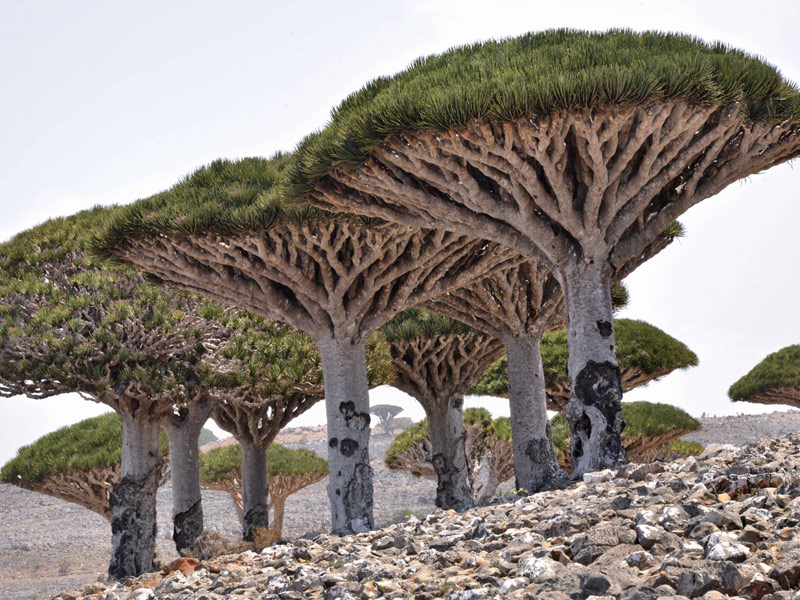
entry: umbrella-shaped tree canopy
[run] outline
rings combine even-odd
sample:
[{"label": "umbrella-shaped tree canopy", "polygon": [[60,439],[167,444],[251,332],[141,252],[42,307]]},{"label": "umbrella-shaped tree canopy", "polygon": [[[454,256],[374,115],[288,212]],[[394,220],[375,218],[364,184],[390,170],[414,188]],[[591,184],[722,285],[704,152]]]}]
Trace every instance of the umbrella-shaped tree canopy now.
[{"label": "umbrella-shaped tree canopy", "polygon": [[[677,369],[684,369],[698,365],[697,356],[684,344],[655,327],[645,322],[626,319],[616,319],[614,325],[614,331],[623,389],[627,391],[646,384],[668,374]],[[566,372],[569,353],[566,330],[545,334],[541,345],[549,409],[563,412],[570,397],[570,382]],[[508,365],[506,357],[502,357],[490,366],[480,379],[470,387],[469,394],[506,396],[508,392]]]},{"label": "umbrella-shaped tree canopy", "polygon": [[[284,516],[284,509],[287,498],[298,491],[324,478],[328,473],[328,464],[311,451],[306,449],[291,450],[281,445],[273,443],[268,446],[267,455],[269,486],[268,508],[273,515],[267,536],[275,540],[281,539]],[[212,449],[201,456],[201,485],[204,489],[225,491],[231,495],[240,520],[244,517],[242,487],[242,450],[239,444],[232,445]]]},{"label": "umbrella-shaped tree canopy", "polygon": [[464,510],[474,505],[474,496],[470,468],[466,451],[466,433],[462,421],[463,396],[466,390],[503,351],[503,343],[499,340],[470,328],[457,320],[418,309],[411,309],[398,315],[381,329],[387,340],[397,377],[393,385],[415,398],[423,407],[430,425],[431,459],[438,478],[436,505],[446,509]]},{"label": "umbrella-shaped tree canopy", "polygon": [[784,404],[800,408],[800,345],[791,345],[769,355],[744,376],[737,381],[729,388],[728,395],[733,401],[743,401],[764,404]]},{"label": "umbrella-shaped tree canopy", "polygon": [[345,100],[334,112],[330,125],[301,144],[287,184],[292,193],[326,209],[350,211],[419,226],[439,227],[463,233],[475,232],[515,249],[528,258],[544,258],[562,281],[568,318],[573,399],[568,415],[572,429],[573,459],[579,473],[624,463],[620,414],[622,390],[614,351],[609,283],[683,212],[734,182],[797,156],[800,151],[800,95],[774,67],[743,52],[683,35],[618,31],[599,33],[557,30],[461,47],[417,61],[396,76],[377,80]]}]

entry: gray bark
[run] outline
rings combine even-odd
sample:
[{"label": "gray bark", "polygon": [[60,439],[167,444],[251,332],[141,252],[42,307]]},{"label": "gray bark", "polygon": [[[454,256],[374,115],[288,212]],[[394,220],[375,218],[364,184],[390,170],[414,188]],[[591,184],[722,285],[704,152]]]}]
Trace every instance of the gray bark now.
[{"label": "gray bark", "polygon": [[204,424],[208,418],[214,404],[209,400],[201,400],[180,408],[177,413],[169,415],[164,421],[163,425],[169,441],[170,463],[172,486],[173,512],[173,538],[178,552],[191,547],[196,539],[203,531],[204,524],[203,519],[202,500],[199,475],[199,457],[198,438]]},{"label": "gray bark", "polygon": [[373,513],[373,494],[372,471],[369,459],[370,413],[364,342],[354,343],[348,340],[329,339],[317,342],[322,364],[326,399],[329,476],[328,495],[330,500],[332,528],[334,535],[344,535],[371,530],[374,526]]},{"label": "gray bark", "polygon": [[474,507],[475,503],[469,466],[466,454],[466,434],[463,422],[463,396],[452,397],[447,403],[430,403],[431,406],[426,407],[431,443],[432,464],[437,474],[438,485],[435,505],[440,508],[461,511]]},{"label": "gray bark", "polygon": [[552,441],[550,423],[548,417],[544,375],[540,349],[540,336],[528,334],[504,339],[508,357],[508,392],[517,489],[524,489],[530,492],[538,491],[555,477],[559,469],[556,455]]},{"label": "gray bark", "polygon": [[566,305],[569,348],[568,369],[572,392],[566,411],[571,433],[571,448],[573,468],[577,475],[607,468],[617,468],[625,463],[625,452],[621,438],[624,422],[621,417],[622,390],[619,365],[616,360],[609,274],[605,272],[599,261],[584,260],[564,270],[564,286]]},{"label": "gray bark", "polygon": [[120,479],[114,486],[110,495],[112,538],[112,556],[108,572],[110,579],[121,579],[137,576],[153,570],[156,530],[156,494],[160,478],[162,459],[160,449],[160,427],[159,422],[135,418],[124,412],[121,416],[122,424],[122,450]]},{"label": "gray bark", "polygon": [[249,541],[254,540],[254,528],[268,528],[269,524],[268,513],[268,473],[267,448],[246,439],[239,439],[242,452],[242,499],[243,505],[242,516],[243,530],[243,539]]}]

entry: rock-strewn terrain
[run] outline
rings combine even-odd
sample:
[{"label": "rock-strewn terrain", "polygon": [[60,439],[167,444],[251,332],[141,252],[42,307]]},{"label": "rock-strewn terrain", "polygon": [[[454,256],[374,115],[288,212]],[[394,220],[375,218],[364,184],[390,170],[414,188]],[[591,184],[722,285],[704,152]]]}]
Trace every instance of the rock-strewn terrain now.
[{"label": "rock-strewn terrain", "polygon": [[796,434],[743,447],[710,447],[701,457],[648,465],[630,465],[618,471],[593,474],[564,488],[462,513],[435,511],[421,521],[412,515],[405,522],[360,535],[338,538],[324,534],[255,552],[212,559],[198,565],[187,563],[167,576],[152,574],[122,583],[93,585],[80,593],[63,593],[59,599],[90,598],[109,600],[259,598],[323,598],[327,600],[357,598],[477,600],[487,598],[550,599],[617,598],[628,599],[740,597],[773,600],[800,596],[800,437]]},{"label": "rock-strewn terrain", "polygon": [[[111,536],[109,523],[99,515],[77,505],[5,484],[0,484],[0,600],[26,600],[48,598],[60,590],[82,586],[105,575],[110,558]],[[410,511],[423,517],[434,508],[435,481],[415,478],[408,473],[389,471],[383,464],[383,454],[393,438],[383,435],[372,435],[370,445],[370,456],[375,475],[375,518],[379,526],[405,518]],[[284,534],[289,540],[311,532],[328,532],[330,524],[327,478],[289,497],[286,506]],[[206,527],[234,539],[240,538],[241,530],[230,496],[224,492],[203,491],[203,504]],[[158,492],[158,559],[164,564],[177,557],[172,539],[171,508],[171,485],[168,481]],[[325,427],[284,429],[277,441],[291,448],[307,447],[326,457]]]}]

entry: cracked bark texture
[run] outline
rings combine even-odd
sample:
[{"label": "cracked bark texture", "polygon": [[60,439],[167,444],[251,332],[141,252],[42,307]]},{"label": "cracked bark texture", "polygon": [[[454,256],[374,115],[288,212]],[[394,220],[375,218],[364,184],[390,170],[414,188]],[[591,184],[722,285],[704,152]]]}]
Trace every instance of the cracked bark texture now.
[{"label": "cracked bark texture", "polygon": [[[277,395],[267,398],[259,398],[253,390],[242,389],[227,395],[216,407],[212,415],[215,422],[223,429],[235,437],[242,449],[242,463],[239,482],[235,486],[238,491],[240,502],[234,495],[234,503],[243,526],[243,540],[253,540],[254,528],[269,528],[269,509],[271,493],[269,485],[267,450],[278,434],[290,421],[310,408],[322,398],[323,386],[310,384],[293,394]],[[210,484],[201,484],[205,487]]]},{"label": "cracked bark texture", "polygon": [[[800,124],[788,122],[780,125],[746,121],[737,104],[718,106],[692,106],[678,99],[646,106],[610,106],[554,113],[545,119],[521,119],[503,123],[480,118],[465,126],[442,132],[416,131],[387,138],[360,167],[351,171],[336,167],[315,183],[308,200],[324,209],[349,211],[418,226],[435,226],[462,233],[475,233],[515,249],[527,257],[544,259],[560,279],[566,296],[568,327],[580,330],[569,339],[587,347],[576,346],[569,364],[574,404],[569,421],[575,437],[583,439],[575,466],[578,473],[619,465],[624,458],[619,439],[617,396],[620,384],[612,347],[600,345],[598,323],[612,322],[605,294],[592,291],[597,285],[605,291],[619,269],[642,252],[673,221],[699,201],[714,195],[733,182],[793,158],[800,152]],[[612,446],[602,451],[596,444],[608,440]]]},{"label": "cracked bark texture", "polygon": [[176,408],[163,419],[163,426],[169,440],[170,466],[172,485],[173,515],[173,538],[178,552],[192,547],[196,538],[203,532],[204,525],[199,473],[199,456],[198,439],[203,426],[210,416],[216,404],[216,399],[204,395],[191,403]]},{"label": "cracked bark texture", "polygon": [[415,398],[423,407],[427,416],[431,443],[430,460],[437,477],[436,507],[461,511],[472,507],[475,503],[471,472],[466,449],[466,433],[462,417],[463,395],[468,387],[502,354],[502,342],[475,332],[392,341],[389,346],[397,377],[393,385]]},{"label": "cracked bark texture", "polygon": [[310,335],[319,349],[323,367],[329,430],[330,498],[334,533],[353,533],[373,526],[371,470],[368,460],[368,431],[355,426],[369,410],[364,359],[364,342],[368,335],[401,311],[518,260],[517,254],[496,244],[448,232],[387,224],[369,225],[346,218],[318,218],[296,221],[280,218],[267,231],[229,235],[207,233],[190,236],[130,236],[110,251],[117,257],[172,283],[226,303],[233,303],[266,317],[287,322]]}]

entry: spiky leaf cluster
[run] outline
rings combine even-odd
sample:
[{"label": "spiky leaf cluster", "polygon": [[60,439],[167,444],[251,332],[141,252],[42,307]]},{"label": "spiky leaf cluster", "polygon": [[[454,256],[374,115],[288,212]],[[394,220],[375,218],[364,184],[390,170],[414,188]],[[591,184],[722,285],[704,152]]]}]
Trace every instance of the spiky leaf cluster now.
[{"label": "spiky leaf cluster", "polygon": [[800,345],[791,345],[769,355],[730,387],[728,394],[733,401],[745,401],[769,404],[788,404],[800,407]]},{"label": "spiky leaf cluster", "polygon": [[[618,362],[623,373],[628,372],[627,381],[640,385],[677,369],[687,368],[698,364],[697,356],[685,345],[657,328],[644,322],[626,319],[618,319],[613,323]],[[567,364],[569,353],[566,331],[544,334],[541,344],[542,357],[548,394],[562,394],[568,385]],[[481,378],[469,390],[469,394],[503,396],[508,393],[508,366],[507,357],[503,357],[490,366]],[[625,387],[626,377],[622,379]]]},{"label": "spiky leaf cluster", "polygon": [[[272,443],[268,448],[267,455],[268,470],[270,477],[281,475],[303,475],[311,473],[328,474],[327,462],[308,449],[291,450],[279,444]],[[206,482],[216,482],[226,479],[231,472],[241,469],[242,452],[238,443],[213,449],[201,455],[200,460],[201,469],[200,473],[201,481]]]},{"label": "spiky leaf cluster", "polygon": [[435,313],[417,308],[411,308],[398,314],[381,328],[381,331],[389,343],[422,339],[435,339],[439,337],[446,337],[478,332],[457,320]]},{"label": "spiky leaf cluster", "polygon": [[41,397],[76,390],[94,397],[119,394],[126,386],[134,386],[137,393],[156,395],[166,393],[188,394],[191,386],[202,385],[210,369],[204,358],[208,351],[217,348],[226,332],[221,324],[200,318],[193,313],[201,304],[197,298],[171,291],[149,282],[132,269],[112,266],[87,254],[86,246],[93,232],[104,226],[117,209],[100,207],[62,219],[54,219],[21,234],[0,247],[0,304],[3,320],[0,329],[0,394],[9,395],[20,393]]},{"label": "spiky leaf cluster", "polygon": [[[291,159],[291,154],[278,154],[270,158],[252,157],[237,160],[219,159],[198,169],[167,190],[120,208],[103,231],[93,237],[92,250],[99,255],[111,254],[114,247],[130,236],[144,236],[162,234],[189,236],[205,233],[228,235],[269,230],[279,218],[297,223],[320,218],[330,219],[331,216],[306,204],[286,202],[277,187],[281,174]],[[374,223],[378,220],[355,216],[348,216],[363,224]]]},{"label": "spiky leaf cluster", "polygon": [[559,111],[613,105],[645,105],[668,100],[682,100],[694,105],[711,106],[740,103],[749,119],[776,122],[800,119],[800,100],[796,87],[782,78],[777,69],[758,58],[719,43],[709,44],[688,35],[627,31],[589,32],[561,29],[523,35],[515,38],[471,44],[417,60],[406,70],[392,77],[377,78],[344,100],[333,112],[331,122],[322,132],[308,137],[301,145],[288,177],[288,185],[294,194],[302,195],[314,181],[336,166],[354,167],[360,165],[374,148],[387,137],[417,130],[444,131],[482,117],[504,122],[522,118],[542,118]]}]

